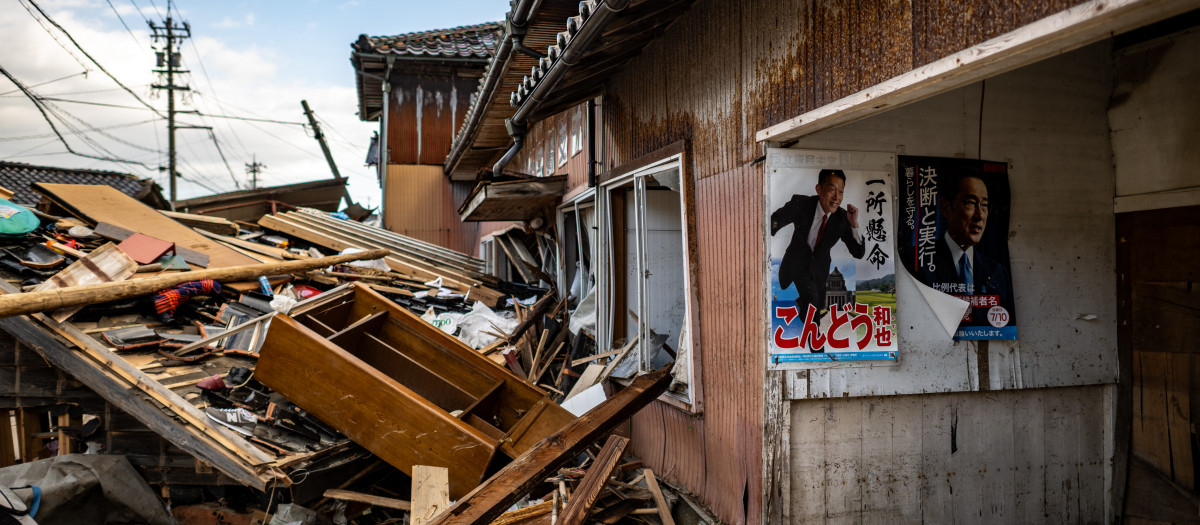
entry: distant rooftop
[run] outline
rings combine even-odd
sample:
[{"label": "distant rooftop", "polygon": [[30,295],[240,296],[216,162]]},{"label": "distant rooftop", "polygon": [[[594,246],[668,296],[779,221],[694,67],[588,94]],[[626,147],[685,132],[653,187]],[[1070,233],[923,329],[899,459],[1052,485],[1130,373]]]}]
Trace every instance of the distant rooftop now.
[{"label": "distant rooftop", "polygon": [[361,35],[353,45],[359,52],[384,54],[389,53],[398,55],[449,58],[486,58],[490,56],[501,34],[503,27],[498,21],[483,24],[409,33],[393,36],[373,36]]},{"label": "distant rooftop", "polygon": [[[18,162],[0,161],[0,186],[14,192],[13,202],[25,205],[35,205],[42,196],[31,189],[31,185],[36,182],[67,184],[86,184],[111,186],[121,192],[154,206],[161,200],[158,189],[152,180],[139,178],[129,174],[109,171],[38,166]],[[162,200],[161,205],[167,204]]]}]

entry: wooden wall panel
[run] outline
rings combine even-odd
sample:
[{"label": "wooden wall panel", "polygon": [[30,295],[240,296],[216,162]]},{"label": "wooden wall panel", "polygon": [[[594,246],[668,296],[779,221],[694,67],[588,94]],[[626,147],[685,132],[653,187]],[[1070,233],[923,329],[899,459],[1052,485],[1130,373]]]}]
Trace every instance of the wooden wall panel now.
[{"label": "wooden wall panel", "polygon": [[457,213],[458,206],[463,202],[473,186],[473,182],[451,182],[443,173],[440,165],[388,165],[384,215],[384,227],[394,232],[409,236],[470,255],[477,255],[479,250],[479,240],[488,234],[510,224],[510,222],[462,222]]},{"label": "wooden wall panel", "polygon": [[1106,522],[1106,480],[1112,457],[1098,462],[1095,457],[1105,457],[1105,431],[1094,422],[1104,420],[1113,385],[984,394],[942,394],[806,401],[792,403],[792,522],[948,523],[952,522],[1033,523]]}]

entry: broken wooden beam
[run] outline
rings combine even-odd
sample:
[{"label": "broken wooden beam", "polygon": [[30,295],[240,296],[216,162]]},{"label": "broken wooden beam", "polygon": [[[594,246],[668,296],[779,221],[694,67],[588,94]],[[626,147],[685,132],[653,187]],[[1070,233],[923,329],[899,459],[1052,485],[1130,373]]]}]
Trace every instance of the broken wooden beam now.
[{"label": "broken wooden beam", "polygon": [[54,310],[65,307],[95,304],[147,295],[188,282],[203,279],[212,279],[218,281],[240,281],[251,280],[261,276],[284,274],[358,260],[383,258],[388,251],[380,249],[336,256],[298,261],[237,266],[180,273],[129,281],[111,282],[0,296],[0,317],[5,317]]},{"label": "broken wooden beam", "polygon": [[440,524],[461,523],[486,523],[497,517],[568,461],[575,457],[602,436],[633,415],[666,391],[671,379],[668,366],[637,378],[632,384],[584,415],[572,421],[557,432],[546,437],[461,499],[432,523]]},{"label": "broken wooden beam", "polygon": [[369,505],[406,511],[411,510],[412,504],[408,501],[360,493],[342,489],[329,489],[324,492],[323,497],[325,498],[364,503]]},{"label": "broken wooden beam", "polygon": [[566,507],[559,516],[561,525],[582,525],[612,473],[618,467],[625,449],[628,443],[628,439],[615,435],[611,435],[597,458],[578,485]]}]

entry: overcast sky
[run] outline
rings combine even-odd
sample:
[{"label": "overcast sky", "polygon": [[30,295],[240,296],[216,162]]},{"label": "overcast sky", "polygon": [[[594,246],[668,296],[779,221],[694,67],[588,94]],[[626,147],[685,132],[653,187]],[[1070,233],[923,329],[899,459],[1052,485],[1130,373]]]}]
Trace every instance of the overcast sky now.
[{"label": "overcast sky", "polygon": [[[263,164],[259,187],[330,178],[330,172],[316,141],[300,123],[305,121],[300,101],[305,98],[319,118],[342,176],[349,176],[352,196],[362,204],[378,205],[380,191],[374,171],[363,165],[367,146],[378,124],[359,121],[350,46],[359,34],[391,35],[502,20],[509,6],[506,0],[380,1],[317,0],[250,2],[181,0],[172,4],[173,20],[190,24],[192,37],[182,44],[182,67],[191,72],[175,83],[191,86],[192,93],[177,98],[177,110],[199,110],[203,115],[179,115],[180,125],[211,126],[227,162],[223,161],[207,129],[178,130],[179,199],[250,187],[245,165],[254,159]],[[47,98],[51,117],[75,152],[138,162],[131,165],[69,154],[32,102],[7,79],[0,75],[0,159],[39,165],[119,171],[156,179],[168,194],[166,159],[167,143],[166,122],[111,80],[71,42],[67,35],[136,95],[165,114],[166,93],[149,88],[159,81],[148,20],[162,26],[168,4],[161,0],[0,0],[0,67],[38,95]],[[216,118],[208,114],[281,121],[285,124]],[[67,32],[59,31],[37,8]]]}]

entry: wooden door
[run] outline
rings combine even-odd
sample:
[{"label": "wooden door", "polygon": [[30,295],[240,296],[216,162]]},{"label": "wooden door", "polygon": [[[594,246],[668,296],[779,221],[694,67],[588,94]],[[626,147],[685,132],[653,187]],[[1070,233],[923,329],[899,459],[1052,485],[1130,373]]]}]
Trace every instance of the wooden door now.
[{"label": "wooden door", "polygon": [[[1118,418],[1118,447],[1125,436],[1129,441],[1128,469],[1124,513],[1128,523],[1200,523],[1200,494],[1196,490],[1197,462],[1200,458],[1195,423],[1200,420],[1200,346],[1194,337],[1200,325],[1200,206],[1119,214],[1117,220],[1119,303],[1119,345],[1122,357],[1121,392],[1122,417]],[[1118,448],[1118,462],[1123,451]]]}]

